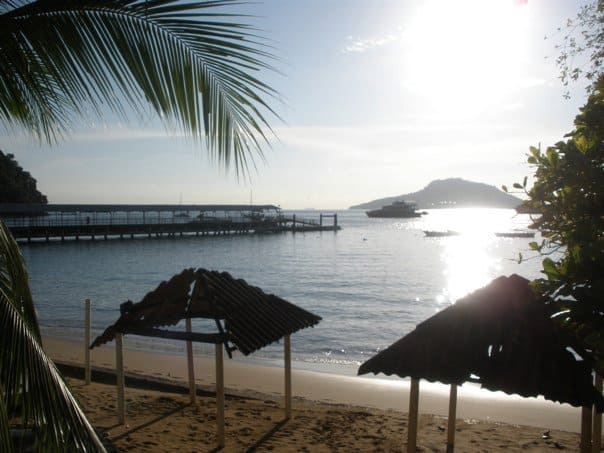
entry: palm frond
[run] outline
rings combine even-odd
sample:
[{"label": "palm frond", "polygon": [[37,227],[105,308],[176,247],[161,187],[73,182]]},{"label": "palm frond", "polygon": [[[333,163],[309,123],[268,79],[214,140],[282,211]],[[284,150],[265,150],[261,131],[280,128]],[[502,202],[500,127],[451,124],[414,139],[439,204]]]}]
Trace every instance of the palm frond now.
[{"label": "palm frond", "polygon": [[17,312],[21,314],[35,338],[40,341],[41,337],[39,331],[36,313],[28,283],[28,277],[23,258],[17,243],[4,223],[0,219],[0,297],[9,303],[11,303]]},{"label": "palm frond", "polygon": [[278,117],[266,99],[278,97],[275,91],[259,79],[261,72],[270,69],[271,54],[251,27],[235,21],[236,16],[217,8],[238,4],[232,0],[222,0],[186,3],[174,0],[69,0],[58,2],[41,0],[30,2],[1,0],[0,7],[0,117],[8,124],[32,131],[41,141],[54,142],[73,127],[74,119],[91,113],[99,115],[107,108],[127,118],[131,109],[139,113],[150,106],[169,127],[175,126],[189,136],[206,141],[211,156],[227,166],[233,164],[238,172],[247,170],[248,161],[262,155],[261,144],[268,144],[266,131],[272,132],[266,116]]},{"label": "palm frond", "polygon": [[0,451],[11,451],[4,448],[5,442],[10,442],[8,421],[10,417],[18,417],[23,424],[35,426],[38,445],[42,450],[60,450],[69,445],[80,446],[82,451],[104,451],[103,447],[84,415],[66,386],[54,364],[46,355],[41,346],[39,329],[23,259],[19,247],[4,223],[0,220],[0,392],[1,399],[0,412]]},{"label": "palm frond", "polygon": [[[7,408],[3,398],[0,398],[0,451],[4,451],[7,452],[11,451],[12,447],[9,428],[9,424]],[[3,395],[3,390],[0,386],[0,395]]]},{"label": "palm frond", "polygon": [[[20,314],[11,302],[1,295],[0,300],[0,352],[0,387],[3,391],[2,398],[9,416],[18,416],[23,425],[34,427],[37,448],[41,451],[60,451],[64,450],[101,452],[106,451],[63,380],[55,365],[46,355],[36,337],[32,333]],[[0,425],[0,438],[5,435],[9,427]],[[7,419],[0,418],[0,422],[6,423]]]}]

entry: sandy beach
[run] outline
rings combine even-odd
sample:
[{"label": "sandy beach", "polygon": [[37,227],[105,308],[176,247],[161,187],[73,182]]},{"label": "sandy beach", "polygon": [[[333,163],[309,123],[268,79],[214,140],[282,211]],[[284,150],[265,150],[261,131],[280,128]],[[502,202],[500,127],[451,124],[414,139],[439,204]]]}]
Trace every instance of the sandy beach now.
[{"label": "sandy beach", "polygon": [[[283,372],[282,368],[225,360],[227,442],[225,451],[267,450],[288,451],[404,451],[408,402],[408,381],[395,379],[365,378],[293,369],[294,410],[292,419],[283,424]],[[126,396],[126,425],[117,426],[115,386],[100,381],[86,387],[81,380],[70,378],[69,382],[94,426],[107,432],[107,437],[121,451],[210,451],[215,447],[215,402],[211,394],[214,382],[213,359],[205,357],[195,357],[197,386],[205,394],[198,397],[198,404],[191,407],[187,396],[174,388],[158,388],[148,381],[184,383],[186,374],[186,357],[129,350],[125,350],[124,362],[127,375],[141,378],[134,385],[127,381]],[[465,385],[459,390],[456,451],[541,451],[551,449],[578,450],[579,409],[532,398],[527,399],[484,391]],[[444,451],[446,439],[447,386],[421,382],[418,445],[425,451]],[[52,358],[59,363],[82,365],[84,353],[83,344],[45,337],[45,348]],[[113,344],[92,350],[93,369],[112,371],[115,362]],[[550,431],[549,438],[541,438],[544,431]]]},{"label": "sandy beach", "polygon": [[[383,451],[404,452],[407,418],[402,412],[310,401],[298,399],[294,402],[293,419],[283,423],[283,411],[279,402],[272,399],[244,398],[229,394],[226,400],[226,451],[343,451]],[[128,387],[127,395],[126,425],[116,426],[115,408],[116,404],[115,386],[93,382],[87,387],[82,380],[69,379],[70,385],[93,425],[105,431],[107,438],[120,451],[138,451],[142,452],[175,451],[190,452],[213,451],[216,439],[215,426],[216,405],[213,396],[198,397],[196,406],[190,406],[187,395],[149,389]],[[549,439],[542,439],[543,429],[474,420],[457,420],[456,452],[541,451],[561,449],[575,452],[578,448],[578,434],[552,429]],[[419,424],[419,451],[444,451],[446,440],[446,419],[433,415],[422,415]]]}]

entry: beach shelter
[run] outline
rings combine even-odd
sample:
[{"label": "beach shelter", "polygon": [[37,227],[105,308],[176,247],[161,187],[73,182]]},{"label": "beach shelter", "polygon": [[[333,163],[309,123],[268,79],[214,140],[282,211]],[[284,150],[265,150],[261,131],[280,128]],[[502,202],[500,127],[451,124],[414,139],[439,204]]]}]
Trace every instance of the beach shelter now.
[{"label": "beach shelter", "polygon": [[468,295],[420,324],[411,332],[361,365],[357,374],[380,373],[411,378],[411,387],[407,451],[415,451],[419,389],[419,378],[451,385],[447,442],[447,451],[453,451],[457,386],[467,382],[476,382],[486,389],[529,397],[541,395],[546,399],[579,407],[596,407],[598,412],[602,412],[604,401],[593,385],[593,360],[590,354],[582,348],[573,333],[553,321],[547,306],[539,301],[526,279],[516,275],[499,277],[486,286]]},{"label": "beach shelter", "polygon": [[[233,278],[229,273],[197,269],[185,269],[149,293],[139,303],[125,302],[120,307],[121,317],[92,342],[90,349],[116,339],[116,362],[118,382],[118,416],[120,424],[125,422],[122,336],[128,334],[173,339],[186,341],[189,385],[191,403],[195,400],[196,389],[194,375],[192,342],[215,343],[216,363],[217,430],[218,447],[224,447],[224,399],[223,348],[230,358],[236,349],[246,356],[273,342],[284,339],[285,370],[285,416],[290,419],[292,399],[290,335],[298,330],[316,325],[322,318],[276,296],[264,293],[260,288],[249,285],[243,280]],[[211,333],[192,332],[192,318],[203,318],[215,321],[216,331]],[[186,331],[166,330],[164,327],[177,325],[182,320],[186,321]]]}]

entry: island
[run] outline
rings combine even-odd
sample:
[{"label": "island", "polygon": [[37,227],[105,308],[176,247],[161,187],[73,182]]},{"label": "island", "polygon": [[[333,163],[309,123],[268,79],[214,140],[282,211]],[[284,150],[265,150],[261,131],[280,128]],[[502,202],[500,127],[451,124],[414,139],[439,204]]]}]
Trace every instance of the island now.
[{"label": "island", "polygon": [[377,199],[364,203],[352,206],[348,209],[377,209],[390,204],[398,200],[403,200],[416,203],[419,209],[427,209],[461,207],[477,207],[514,209],[522,204],[522,200],[501,190],[494,186],[482,183],[469,181],[459,178],[450,178],[431,182],[424,188],[416,192]]}]

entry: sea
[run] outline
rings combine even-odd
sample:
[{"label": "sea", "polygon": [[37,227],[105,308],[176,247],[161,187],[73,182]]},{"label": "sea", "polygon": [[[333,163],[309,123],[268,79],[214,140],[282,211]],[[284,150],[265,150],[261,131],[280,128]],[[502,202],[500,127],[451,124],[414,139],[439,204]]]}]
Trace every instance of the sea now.
[{"label": "sea", "polygon": [[[186,268],[202,268],[227,272],[321,316],[322,320],[317,326],[295,333],[292,337],[293,367],[349,375],[355,374],[360,364],[414,329],[416,325],[467,294],[485,285],[498,276],[516,274],[532,279],[540,276],[541,258],[529,249],[529,241],[540,241],[539,233],[533,239],[497,237],[496,232],[525,231],[531,222],[530,216],[506,209],[429,209],[421,218],[399,219],[368,218],[362,210],[321,211],[309,210],[284,212],[302,218],[318,220],[320,213],[337,213],[341,231],[247,235],[85,241],[74,241],[24,244],[22,248],[43,335],[83,342],[85,299],[91,299],[93,338],[118,319],[120,304],[128,300],[136,302],[160,283]],[[126,348],[184,355],[184,343],[175,341],[126,335]],[[233,359],[274,366],[283,364],[283,346],[275,343],[247,357],[235,354]],[[425,231],[457,231],[458,235],[442,237],[426,237]],[[195,345],[196,354],[211,355],[214,349],[209,345]],[[208,332],[208,323],[193,322],[194,330]]]}]

